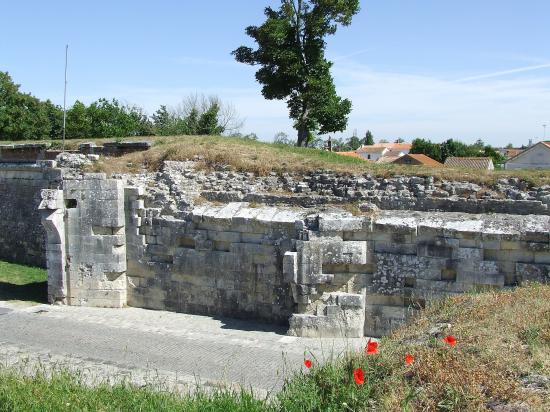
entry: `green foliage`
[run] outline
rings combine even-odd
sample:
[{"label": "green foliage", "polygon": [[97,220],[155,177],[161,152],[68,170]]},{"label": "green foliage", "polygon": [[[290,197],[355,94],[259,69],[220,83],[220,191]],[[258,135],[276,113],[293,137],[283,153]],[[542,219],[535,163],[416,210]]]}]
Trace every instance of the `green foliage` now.
[{"label": "green foliage", "polygon": [[[138,106],[123,104],[116,99],[101,98],[87,106],[78,100],[67,110],[66,139],[113,138],[119,139],[129,136],[174,135],[219,135],[225,132],[238,130],[242,124],[232,106],[222,104],[218,97],[190,96],[184,103],[183,108],[179,111],[162,106],[153,114],[152,119]],[[43,102],[29,94],[21,93],[18,85],[14,83],[8,73],[0,72],[0,141],[58,139],[62,138],[63,122],[63,109],[49,100]]]},{"label": "green foliage", "polygon": [[81,138],[79,139],[90,137],[91,129],[91,120],[88,113],[87,108],[85,104],[77,100],[71,108],[67,111],[66,126],[66,137],[70,139],[73,138]]},{"label": "green foliage", "polygon": [[354,151],[361,147],[362,144],[360,139],[356,136],[351,136],[347,143],[347,144],[350,150]]},{"label": "green foliage", "polygon": [[140,108],[134,106],[122,105],[115,99],[109,100],[101,98],[97,101],[92,103],[85,111],[90,123],[90,129],[88,137],[114,137],[137,136],[152,134],[152,126],[147,117]]},{"label": "green foliage", "polygon": [[49,139],[61,139],[63,132],[63,111],[62,107],[58,105],[54,105],[50,100],[45,100],[44,105],[50,126],[50,130]]},{"label": "green foliage", "polygon": [[153,123],[155,130],[156,134],[161,136],[176,135],[178,134],[173,132],[174,128],[175,120],[172,114],[168,110],[166,105],[161,105],[159,109],[152,115]]},{"label": "green foliage", "polygon": [[504,156],[490,145],[486,145],[480,138],[473,145],[468,145],[462,142],[451,139],[447,140],[441,144],[433,143],[429,140],[417,138],[413,140],[412,144],[411,153],[415,153],[424,154],[438,161],[443,162],[449,157],[491,157],[495,165],[503,163],[506,160]]},{"label": "green foliage", "polygon": [[156,135],[166,136],[175,135],[220,135],[227,131],[232,131],[234,135],[239,134],[235,131],[240,128],[240,124],[232,107],[223,105],[219,98],[212,96],[208,98],[204,96],[191,95],[187,97],[179,108],[175,109],[163,105],[152,115],[154,131]]},{"label": "green foliage", "polygon": [[137,106],[124,105],[115,99],[109,100],[101,98],[88,106],[77,100],[74,104],[67,112],[66,136],[68,139],[87,138],[109,138],[114,137],[120,139],[127,136],[147,136],[153,134],[153,126],[147,115]]},{"label": "green foliage", "polygon": [[48,115],[47,106],[34,96],[19,91],[19,85],[15,84],[7,72],[0,72],[0,140],[36,140],[49,138],[51,130]]},{"label": "green foliage", "polygon": [[429,140],[417,138],[412,141],[412,145],[410,153],[417,154],[423,154],[438,161],[442,162],[441,148],[440,144],[433,143]]},{"label": "green foliage", "polygon": [[480,150],[479,144],[468,145],[458,141],[451,139],[449,139],[441,144],[441,157],[443,162],[449,157],[473,157],[480,156],[483,154]]},{"label": "green foliage", "polygon": [[374,143],[374,139],[373,135],[369,129],[366,133],[364,140],[364,145],[373,145]]},{"label": "green foliage", "polygon": [[[258,141],[259,138],[258,138],[257,134],[252,132],[253,133],[246,134],[238,133],[238,132],[230,135],[229,137],[234,138],[236,138],[251,141]],[[285,143],[281,143],[279,144],[283,144]]]},{"label": "green foliage", "polygon": [[220,108],[218,103],[215,102],[210,105],[210,107],[202,113],[198,119],[196,133],[192,134],[205,135],[221,135],[224,131],[223,127],[219,125],[218,117]]},{"label": "green foliage", "polygon": [[[384,365],[376,356],[368,358],[360,353],[319,365],[315,364],[312,368],[305,373],[299,373],[286,383],[282,391],[277,398],[279,410],[286,411],[348,411],[365,410],[370,400],[374,398],[376,392],[383,388],[383,382],[385,378],[390,378],[392,371],[388,365]],[[365,382],[362,386],[354,383],[353,373],[354,368],[362,368],[365,373]]]},{"label": "green foliage", "polygon": [[338,25],[350,25],[353,16],[359,11],[359,0],[281,0],[281,6],[277,11],[268,6],[265,10],[266,21],[260,26],[248,26],[245,33],[257,43],[257,50],[242,45],[232,53],[237,61],[247,64],[261,66],[256,74],[256,79],[262,86],[262,94],[266,99],[286,100],[290,116],[294,121],[294,126],[298,132],[297,146],[309,145],[311,141],[311,131],[317,131],[322,134],[344,130],[347,125],[347,118],[351,110],[351,101],[338,97],[330,71],[332,64],[325,57],[326,37],[335,33]]}]

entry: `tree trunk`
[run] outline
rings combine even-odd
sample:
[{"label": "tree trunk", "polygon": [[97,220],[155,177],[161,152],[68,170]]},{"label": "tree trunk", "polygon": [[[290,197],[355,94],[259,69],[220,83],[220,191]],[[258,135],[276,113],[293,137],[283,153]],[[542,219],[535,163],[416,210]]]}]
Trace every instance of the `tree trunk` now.
[{"label": "tree trunk", "polygon": [[297,145],[300,147],[304,146],[307,147],[308,142],[308,138],[309,132],[306,127],[300,127],[298,130],[298,140]]}]

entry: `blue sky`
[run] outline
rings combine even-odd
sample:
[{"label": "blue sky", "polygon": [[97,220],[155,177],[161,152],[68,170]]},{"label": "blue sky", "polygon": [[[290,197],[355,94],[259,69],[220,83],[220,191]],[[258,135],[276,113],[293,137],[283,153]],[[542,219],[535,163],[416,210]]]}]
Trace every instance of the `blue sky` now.
[{"label": "blue sky", "polygon": [[[327,56],[335,61],[333,72],[339,94],[353,100],[353,110],[345,137],[356,131],[361,136],[370,128],[377,139],[425,137],[437,141],[452,137],[471,142],[479,137],[495,145],[527,143],[528,138],[542,139],[544,123],[550,123],[550,0],[362,0],[362,9],[350,27],[340,29],[328,42]],[[262,23],[264,6],[280,4],[277,0],[143,1],[15,1],[0,0],[0,70],[9,72],[24,91],[62,104],[64,45],[69,42],[69,104],[78,99],[88,103],[100,97],[111,97],[142,106],[151,114],[161,104],[176,106],[189,93],[215,94],[234,105],[245,122],[243,132],[255,132],[264,140],[270,140],[279,130],[294,135],[284,102],[264,100],[254,79],[254,68],[234,62],[229,52],[242,44],[253,45],[243,32],[247,25]]]}]

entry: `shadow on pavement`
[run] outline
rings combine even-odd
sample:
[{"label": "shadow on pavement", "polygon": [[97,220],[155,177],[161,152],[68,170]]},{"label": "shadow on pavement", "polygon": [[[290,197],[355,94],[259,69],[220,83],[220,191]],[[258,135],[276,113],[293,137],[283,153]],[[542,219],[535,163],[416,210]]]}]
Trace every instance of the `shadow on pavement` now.
[{"label": "shadow on pavement", "polygon": [[0,301],[20,300],[23,301],[32,301],[42,303],[47,303],[47,282],[39,282],[22,285],[17,285],[9,283],[0,282]]},{"label": "shadow on pavement", "polygon": [[220,321],[222,324],[221,329],[230,329],[246,331],[269,332],[281,335],[286,335],[288,328],[288,326],[270,324],[257,321],[253,320],[249,320],[235,319],[223,317],[215,317],[214,315],[213,319]]}]

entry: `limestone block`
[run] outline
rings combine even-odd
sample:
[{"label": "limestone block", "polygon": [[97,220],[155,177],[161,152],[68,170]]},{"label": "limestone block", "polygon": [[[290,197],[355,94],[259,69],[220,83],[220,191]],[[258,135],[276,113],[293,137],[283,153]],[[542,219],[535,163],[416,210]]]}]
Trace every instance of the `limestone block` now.
[{"label": "limestone block", "polygon": [[539,282],[546,283],[550,283],[550,265],[542,264],[534,264],[516,263],[516,272],[518,276],[520,276],[522,281]]},{"label": "limestone block", "polygon": [[374,241],[374,252],[379,253],[390,253],[394,254],[415,255],[417,254],[417,245],[413,243],[409,243],[401,244],[391,242],[381,241]]},{"label": "limestone block", "polygon": [[335,293],[336,297],[337,305],[342,307],[357,308],[362,308],[364,305],[364,300],[363,296],[358,294],[340,293]]},{"label": "limestone block", "polygon": [[399,327],[405,322],[407,315],[407,311],[403,308],[380,306],[371,306],[367,305],[364,326],[364,335],[371,337],[379,337],[390,334],[393,331]]},{"label": "limestone block", "polygon": [[417,245],[417,252],[418,256],[425,257],[450,258],[453,256],[453,251],[455,249],[444,244],[441,241],[437,241],[433,243],[421,243]]},{"label": "limestone block", "polygon": [[406,235],[411,235],[416,236],[418,228],[418,223],[417,219],[413,217],[391,216],[384,216],[375,219],[373,223],[373,231],[376,232],[397,234]]},{"label": "limestone block", "polygon": [[298,254],[295,252],[285,252],[283,259],[283,272],[285,281],[288,282],[298,283]]},{"label": "limestone block", "polygon": [[288,334],[292,336],[319,338],[322,337],[328,338],[332,337],[336,338],[347,337],[363,337],[364,313],[361,309],[356,311],[349,310],[345,311],[335,310],[330,314],[334,316],[319,316],[303,314],[294,314],[290,317]]},{"label": "limestone block", "polygon": [[322,255],[322,264],[366,264],[367,262],[366,255],[367,257],[367,243],[358,241],[349,241],[345,242],[336,240],[328,240],[324,241],[321,241]]},{"label": "limestone block", "polygon": [[522,248],[529,251],[538,252],[546,252],[550,251],[550,243],[530,242],[521,242],[520,244]]},{"label": "limestone block", "polygon": [[499,250],[501,251],[485,250],[484,255],[485,259],[489,260],[502,261],[516,262],[527,263],[534,262],[535,258],[534,252],[520,249],[518,250]]},{"label": "limestone block", "polygon": [[241,237],[242,238],[238,241],[240,242],[245,243],[250,243],[261,244],[264,242],[265,236],[264,234],[249,233],[233,232],[236,233],[240,233]]},{"label": "limestone block", "polygon": [[207,235],[210,240],[223,242],[236,243],[240,243],[241,241],[241,233],[238,232],[226,231],[221,232],[209,230]]},{"label": "limestone block", "polygon": [[546,251],[538,251],[534,253],[534,263],[550,264],[550,252]]},{"label": "limestone block", "polygon": [[505,276],[498,272],[498,266],[493,266],[494,262],[484,262],[487,269],[485,273],[480,270],[470,271],[463,269],[459,268],[457,271],[457,282],[465,284],[493,285],[499,287],[499,288],[504,287]]},{"label": "limestone block", "polygon": [[483,253],[483,249],[475,248],[459,248],[452,251],[454,252],[452,254],[453,259],[461,260],[469,262],[479,261],[483,260],[484,255]]},{"label": "limestone block", "polygon": [[367,306],[377,306],[381,305],[386,306],[393,306],[404,307],[404,295],[393,295],[371,294],[367,294],[365,301]]},{"label": "limestone block", "polygon": [[360,231],[364,229],[364,221],[365,219],[361,217],[343,216],[325,214],[319,216],[319,232],[331,232],[354,231]]},{"label": "limestone block", "polygon": [[363,230],[359,231],[353,231],[351,232],[347,231],[343,232],[343,237],[342,237],[344,241],[367,241],[370,239],[371,231],[369,230]]}]

